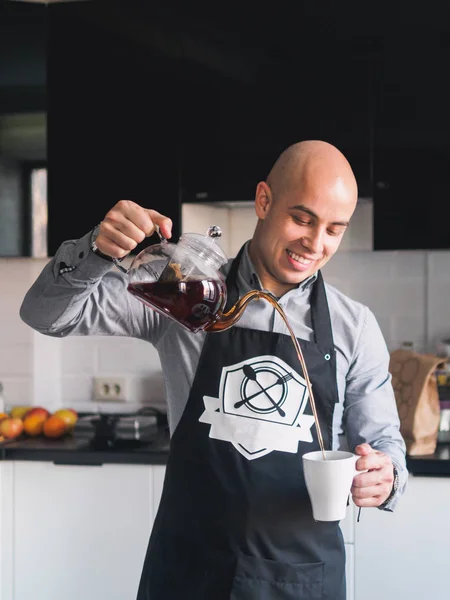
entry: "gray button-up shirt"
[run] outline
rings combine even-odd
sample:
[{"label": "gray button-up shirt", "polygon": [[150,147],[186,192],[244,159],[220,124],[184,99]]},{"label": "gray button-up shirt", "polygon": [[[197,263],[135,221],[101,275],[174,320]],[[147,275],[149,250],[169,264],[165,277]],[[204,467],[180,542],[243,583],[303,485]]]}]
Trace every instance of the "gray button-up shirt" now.
[{"label": "gray button-up shirt", "polygon": [[[21,308],[21,317],[29,325],[43,334],[54,336],[79,335],[99,335],[132,336],[152,343],[159,352],[165,383],[169,423],[172,434],[178,424],[188,398],[206,334],[202,332],[194,334],[167,318],[146,307],[128,292],[126,275],[115,270],[110,263],[90,251],[90,233],[82,238],[65,242],[27,293]],[[396,465],[400,478],[399,491],[384,508],[393,510],[407,482],[404,441],[400,433],[400,425],[389,370],[389,353],[375,317],[367,307],[349,298],[332,286],[325,284],[337,357],[337,380],[339,400],[334,413],[332,445],[334,449],[353,449],[360,443],[367,442],[375,449],[387,453]],[[307,340],[314,340],[311,320],[310,299],[315,275],[284,295],[279,301],[297,337]],[[276,310],[265,300],[257,300],[250,303],[235,326],[289,334],[285,324]],[[240,296],[260,285],[246,247],[240,264],[237,283]],[[223,269],[225,275],[231,266],[231,260]]]}]

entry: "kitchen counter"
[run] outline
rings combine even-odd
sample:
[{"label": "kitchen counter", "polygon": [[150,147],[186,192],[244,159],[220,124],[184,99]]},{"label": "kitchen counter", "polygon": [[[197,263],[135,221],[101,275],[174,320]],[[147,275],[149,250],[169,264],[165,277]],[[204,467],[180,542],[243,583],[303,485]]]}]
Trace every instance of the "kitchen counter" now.
[{"label": "kitchen counter", "polygon": [[450,443],[445,444],[438,444],[435,453],[431,455],[415,456],[407,456],[407,464],[409,472],[414,475],[421,476],[437,476],[450,477]]},{"label": "kitchen counter", "polygon": [[[54,440],[41,437],[35,438],[25,438],[4,444],[0,448],[0,460],[48,461],[57,464],[86,465],[117,464],[135,464],[166,465],[169,452],[169,438],[167,430],[163,430],[151,440],[137,447],[100,449],[91,448],[90,440],[82,437],[70,436]],[[450,477],[450,443],[446,444],[438,444],[434,454],[421,456],[407,456],[407,468],[412,475]]]},{"label": "kitchen counter", "polygon": [[3,444],[0,448],[0,460],[23,461],[44,461],[62,465],[91,465],[95,466],[105,464],[133,464],[166,465],[169,451],[169,437],[166,431],[162,431],[150,441],[143,443],[137,447],[123,447],[100,449],[93,448],[89,439],[72,435],[57,439],[47,439],[42,437],[32,438],[25,438]]}]

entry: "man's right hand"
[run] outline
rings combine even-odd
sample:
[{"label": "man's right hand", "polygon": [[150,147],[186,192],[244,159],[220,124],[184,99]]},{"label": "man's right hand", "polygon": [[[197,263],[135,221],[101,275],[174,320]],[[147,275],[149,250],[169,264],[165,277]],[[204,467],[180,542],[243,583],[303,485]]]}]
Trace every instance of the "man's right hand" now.
[{"label": "man's right hand", "polygon": [[128,254],[142,241],[153,234],[157,225],[160,229],[161,233],[165,238],[170,238],[172,234],[172,220],[154,210],[144,208],[129,200],[120,200],[106,215],[101,223],[96,241],[96,246],[102,253],[115,258],[122,258]]}]

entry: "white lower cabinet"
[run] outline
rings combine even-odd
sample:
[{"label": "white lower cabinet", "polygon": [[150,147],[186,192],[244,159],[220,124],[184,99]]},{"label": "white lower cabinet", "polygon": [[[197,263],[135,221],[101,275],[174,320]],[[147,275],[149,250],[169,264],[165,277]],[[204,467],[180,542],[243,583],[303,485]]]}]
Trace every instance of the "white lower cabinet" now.
[{"label": "white lower cabinet", "polygon": [[347,600],[355,600],[354,593],[354,523],[355,507],[351,502],[347,508],[346,517],[340,523],[341,528],[345,544],[346,562]]},{"label": "white lower cabinet", "polygon": [[0,600],[9,600],[13,598],[13,523],[11,518],[13,503],[12,479],[13,467],[12,463],[0,461]]},{"label": "white lower cabinet", "polygon": [[449,566],[450,562],[450,477],[422,477],[410,475],[405,494],[401,499],[394,513],[390,513],[373,509],[363,509],[360,522],[355,524],[355,600],[422,600],[426,599],[439,600],[449,600],[450,596]]},{"label": "white lower cabinet", "polygon": [[355,600],[354,589],[354,545],[345,543],[346,559],[346,574],[347,592],[346,596],[347,600]]},{"label": "white lower cabinet", "polygon": [[2,503],[2,532],[1,600],[99,600],[131,600],[135,598],[155,510],[154,502],[158,495],[153,486],[154,467],[145,465],[59,466],[48,462],[3,462]]},{"label": "white lower cabinet", "polygon": [[[165,467],[144,465],[60,466],[48,462],[24,461],[0,461],[0,600],[134,600],[151,529],[161,497]],[[346,549],[347,600],[398,600],[449,599],[448,566],[450,555],[450,478],[416,477],[411,475],[406,492],[394,513],[370,509],[362,509],[360,522],[356,523],[357,509],[353,504],[349,505],[347,516],[341,523]]]},{"label": "white lower cabinet", "polygon": [[158,509],[161,498],[166,468],[164,465],[156,465],[152,467],[152,476],[153,488],[152,492],[153,496],[153,521],[156,516],[156,513]]}]

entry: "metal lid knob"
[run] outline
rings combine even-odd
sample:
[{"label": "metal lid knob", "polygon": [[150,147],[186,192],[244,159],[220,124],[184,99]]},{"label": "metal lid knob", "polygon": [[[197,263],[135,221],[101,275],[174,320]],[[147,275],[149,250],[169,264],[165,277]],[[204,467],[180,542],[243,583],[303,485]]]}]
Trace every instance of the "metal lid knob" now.
[{"label": "metal lid knob", "polygon": [[210,226],[207,231],[207,235],[212,238],[220,238],[222,235],[222,231],[220,227],[215,225],[211,226]]}]

